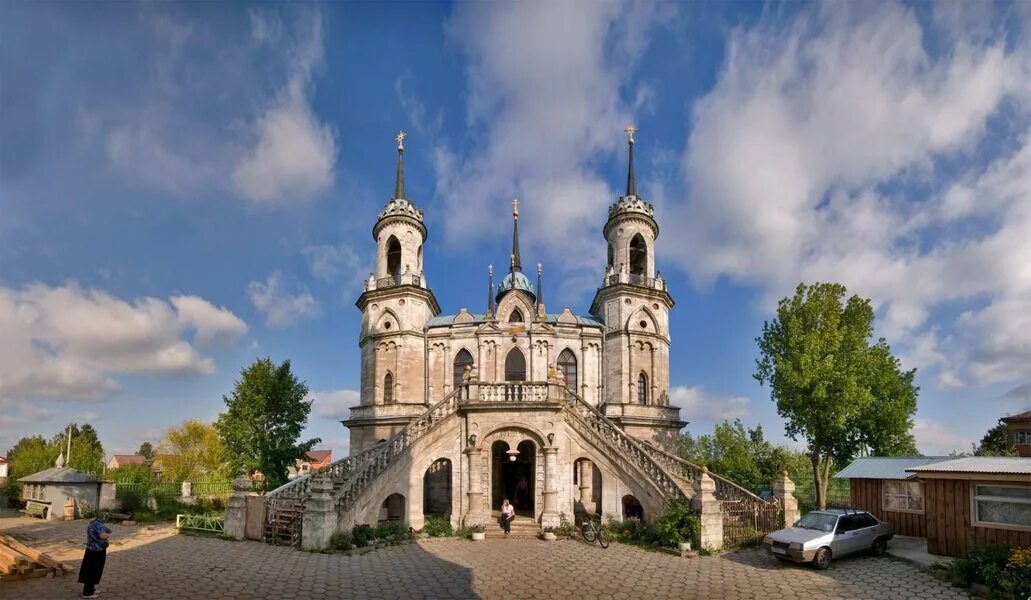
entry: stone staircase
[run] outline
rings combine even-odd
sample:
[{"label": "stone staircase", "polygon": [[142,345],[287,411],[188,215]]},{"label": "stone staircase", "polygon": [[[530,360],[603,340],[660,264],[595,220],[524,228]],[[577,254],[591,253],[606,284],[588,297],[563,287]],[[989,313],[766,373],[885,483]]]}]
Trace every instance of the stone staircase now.
[{"label": "stone staircase", "polygon": [[500,524],[500,511],[493,511],[490,522],[485,524],[486,539],[538,539],[541,530],[540,525],[530,517],[521,515],[517,515],[510,525],[511,533],[506,535]]},{"label": "stone staircase", "polygon": [[[470,381],[411,421],[404,429],[387,440],[360,454],[339,460],[324,468],[296,479],[268,493],[265,498],[266,516],[265,542],[279,545],[300,546],[302,516],[306,500],[311,496],[311,483],[315,477],[329,477],[333,485],[332,497],[339,513],[348,510],[374,482],[423,436],[447,421],[472,394],[475,402],[550,401],[561,402],[566,423],[628,473],[640,473],[642,481],[653,486],[662,498],[689,501],[693,494],[692,484],[703,472],[702,468],[630,436],[608,418],[576,394],[554,382],[525,384],[515,394],[510,390],[500,394],[498,385]],[[754,495],[726,479],[710,473],[716,484],[716,498],[743,502],[761,501]],[[517,517],[509,537],[537,537],[540,525],[527,517]],[[488,537],[505,537],[496,519],[485,524]],[[504,384],[509,388],[516,384]]]}]

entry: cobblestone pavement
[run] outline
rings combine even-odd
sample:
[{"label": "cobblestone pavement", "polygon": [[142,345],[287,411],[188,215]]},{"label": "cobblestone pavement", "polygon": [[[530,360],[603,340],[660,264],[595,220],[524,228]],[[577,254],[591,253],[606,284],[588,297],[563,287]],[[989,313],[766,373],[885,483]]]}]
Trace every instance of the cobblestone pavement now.
[{"label": "cobblestone pavement", "polygon": [[[604,598],[608,599],[667,598],[762,599],[800,598],[939,599],[968,597],[964,591],[950,587],[906,563],[889,558],[859,557],[837,561],[826,572],[780,563],[758,550],[708,557],[682,558],[614,543],[607,551],[578,541],[492,540],[481,542],[434,540],[378,550],[358,557],[304,553],[253,542],[236,542],[176,534],[168,525],[151,528],[113,525],[114,534],[101,589],[104,600],[138,599],[164,600],[181,599],[241,600],[255,598],[294,599],[367,598],[371,599],[440,598]],[[47,524],[25,518],[0,520],[1,528],[78,567],[86,522]],[[80,589],[74,575],[0,584],[0,600],[76,598]]]}]

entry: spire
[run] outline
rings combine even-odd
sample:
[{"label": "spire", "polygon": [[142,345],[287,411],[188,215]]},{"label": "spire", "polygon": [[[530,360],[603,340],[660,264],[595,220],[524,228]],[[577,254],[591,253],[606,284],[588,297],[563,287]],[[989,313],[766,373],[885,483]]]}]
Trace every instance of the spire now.
[{"label": "spire", "polygon": [[636,183],[634,164],[634,134],[638,131],[636,127],[631,124],[624,131],[628,134],[629,156],[629,163],[626,196],[637,196]]},{"label": "spire", "polygon": [[540,311],[540,307],[543,306],[542,293],[542,264],[538,262],[537,267],[537,279],[536,296],[535,296],[538,312]]},{"label": "spire", "polygon": [[488,316],[493,315],[495,311],[494,298],[493,269],[493,265],[488,265],[488,275],[489,279],[488,290],[488,297],[487,312]]},{"label": "spire", "polygon": [[396,174],[395,189],[393,199],[400,199],[405,198],[405,183],[404,174],[403,151],[404,153],[403,141],[406,136],[405,131],[400,131],[395,138],[398,144],[398,156]]},{"label": "spire", "polygon": [[510,270],[512,272],[521,271],[521,260],[519,248],[518,233],[518,217],[519,213],[518,209],[519,203],[519,199],[513,199],[513,241],[511,257]]}]

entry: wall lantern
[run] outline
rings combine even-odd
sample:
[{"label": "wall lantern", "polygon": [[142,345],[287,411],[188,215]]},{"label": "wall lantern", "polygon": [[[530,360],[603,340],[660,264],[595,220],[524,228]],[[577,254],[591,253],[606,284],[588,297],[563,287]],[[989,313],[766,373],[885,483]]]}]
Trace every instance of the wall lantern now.
[{"label": "wall lantern", "polygon": [[506,453],[509,457],[509,461],[513,462],[517,460],[517,456],[521,453],[516,449],[511,449],[506,452]]}]

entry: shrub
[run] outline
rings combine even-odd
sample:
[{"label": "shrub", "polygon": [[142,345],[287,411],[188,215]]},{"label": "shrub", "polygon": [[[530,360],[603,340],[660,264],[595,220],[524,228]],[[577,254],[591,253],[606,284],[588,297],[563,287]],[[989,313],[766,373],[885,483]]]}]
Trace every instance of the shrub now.
[{"label": "shrub", "polygon": [[352,530],[352,542],[355,547],[364,547],[369,545],[375,539],[375,533],[373,529],[370,525],[356,525]]},{"label": "shrub", "polygon": [[338,531],[332,534],[329,544],[329,548],[332,550],[346,551],[351,549],[353,540],[352,539],[352,533]]},{"label": "shrub", "polygon": [[962,578],[967,583],[981,583],[993,588],[999,587],[1004,569],[1006,567],[1009,556],[1009,548],[1001,547],[980,549],[970,552],[966,558],[957,560],[953,564],[953,568]]},{"label": "shrub", "polygon": [[560,524],[557,529],[556,527],[554,532],[558,535],[568,538],[574,538],[578,530],[575,524],[569,521],[565,513],[564,512],[560,514]]},{"label": "shrub", "polygon": [[667,547],[676,547],[679,543],[691,541],[700,530],[700,518],[685,502],[674,500],[667,505],[665,512],[655,519],[654,525],[659,543]]},{"label": "shrub", "polygon": [[447,518],[436,516],[432,516],[426,519],[423,532],[432,537],[447,537],[453,535],[453,529],[451,523]]},{"label": "shrub", "polygon": [[375,537],[384,542],[391,543],[398,543],[406,540],[410,538],[410,529],[407,524],[399,521],[387,521],[378,524],[375,530]]},{"label": "shrub", "polygon": [[470,533],[483,533],[485,530],[485,524],[476,523],[478,524],[473,524],[466,526]]},{"label": "shrub", "polygon": [[634,544],[651,545],[659,540],[655,529],[652,525],[637,518],[628,518],[621,522],[611,518],[606,525],[606,530],[613,539],[626,543]]},{"label": "shrub", "polygon": [[133,489],[128,489],[118,495],[122,512],[134,515],[148,509],[147,502],[147,496],[145,492]]},{"label": "shrub", "polygon": [[1012,549],[1002,574],[1001,588],[1016,598],[1031,598],[1031,547],[1021,547]]}]

